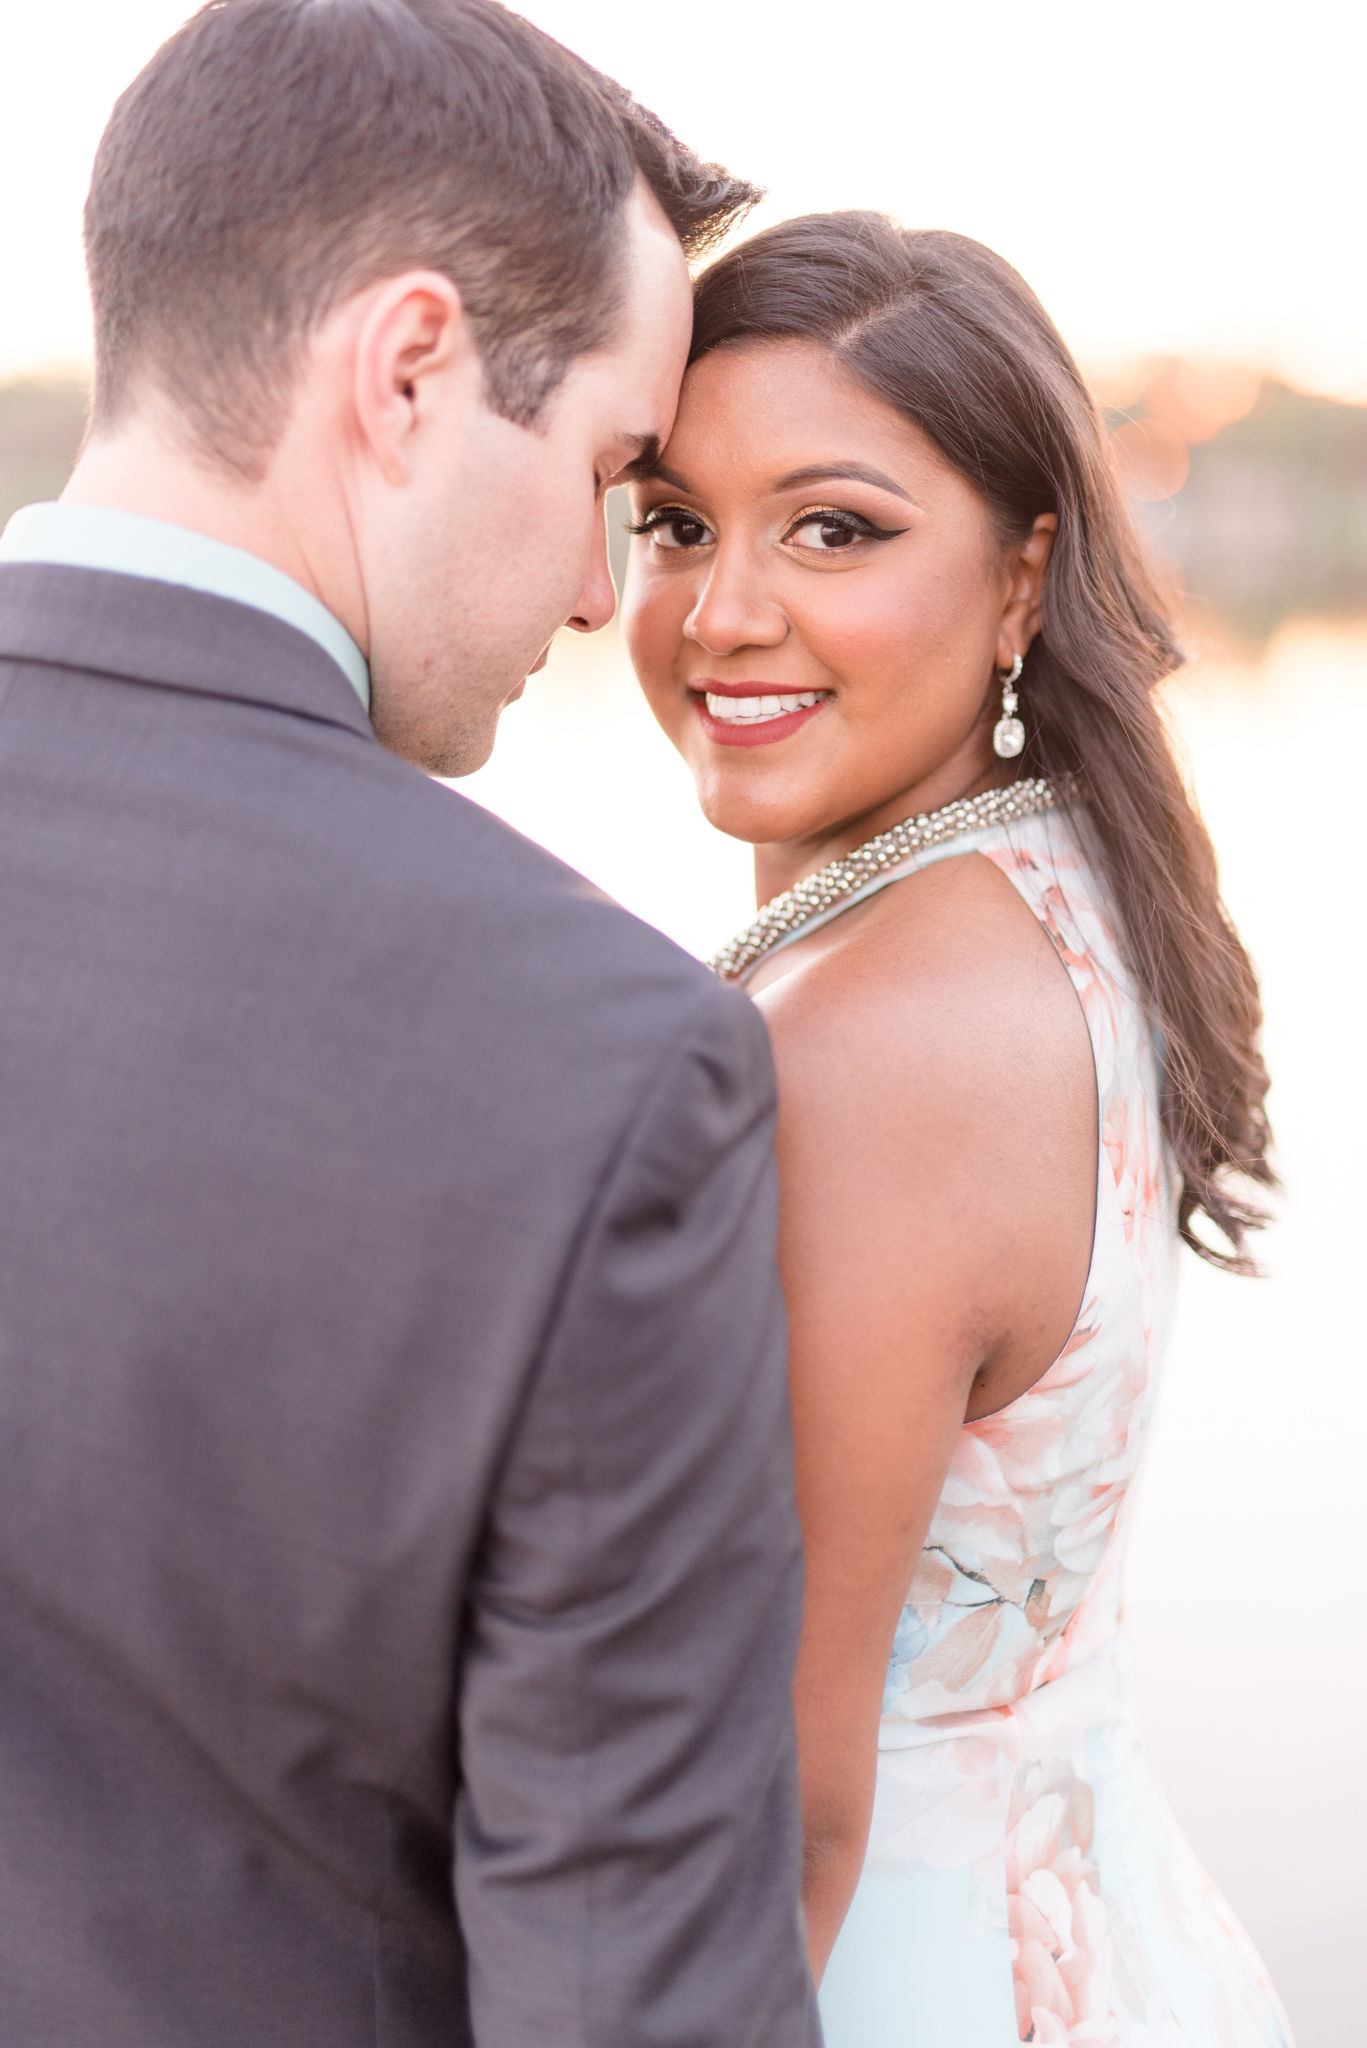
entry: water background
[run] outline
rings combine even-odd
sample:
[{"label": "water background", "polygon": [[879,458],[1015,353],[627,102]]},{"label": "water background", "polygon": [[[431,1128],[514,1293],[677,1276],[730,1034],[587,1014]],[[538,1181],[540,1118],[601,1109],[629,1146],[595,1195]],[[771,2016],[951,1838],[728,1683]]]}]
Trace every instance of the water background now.
[{"label": "water background", "polygon": [[[1359,1947],[1367,1921],[1367,1799],[1363,1728],[1367,1687],[1367,1489],[1367,1342],[1363,1339],[1362,1164],[1367,1138],[1363,1043],[1367,998],[1363,880],[1356,868],[1367,804],[1367,627],[1288,624],[1262,652],[1239,659],[1211,651],[1168,688],[1167,705],[1220,857],[1226,898],[1263,975],[1274,1121],[1286,1193],[1264,1245],[1265,1280],[1231,1280],[1185,1254],[1181,1299],[1133,1534],[1127,1603],[1142,1729],[1181,1824],[1251,1932],[1277,1980],[1302,2048],[1353,2048],[1367,2040]],[[505,715],[494,761],[459,786],[693,951],[706,954],[753,915],[749,854],[701,820],[688,776],[640,700],[613,629],[588,640],[562,634],[547,668]]]}]

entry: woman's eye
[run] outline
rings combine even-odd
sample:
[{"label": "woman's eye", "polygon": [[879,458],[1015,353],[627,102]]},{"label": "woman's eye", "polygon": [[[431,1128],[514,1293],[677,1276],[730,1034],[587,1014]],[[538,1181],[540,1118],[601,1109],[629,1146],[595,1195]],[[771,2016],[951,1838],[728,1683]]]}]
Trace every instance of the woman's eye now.
[{"label": "woman's eye", "polygon": [[787,539],[805,549],[824,552],[847,549],[865,537],[865,528],[851,517],[822,513],[807,516],[789,531]]},{"label": "woman's eye", "polygon": [[629,526],[630,533],[648,535],[654,545],[669,549],[693,549],[705,544],[711,537],[710,530],[698,516],[680,508],[658,508]]}]

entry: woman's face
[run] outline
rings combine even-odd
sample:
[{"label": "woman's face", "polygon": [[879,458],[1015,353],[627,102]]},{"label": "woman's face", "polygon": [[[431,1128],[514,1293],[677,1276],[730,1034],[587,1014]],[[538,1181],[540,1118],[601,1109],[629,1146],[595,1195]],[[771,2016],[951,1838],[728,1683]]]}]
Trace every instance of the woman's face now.
[{"label": "woman's face", "polygon": [[623,624],[632,658],[658,720],[693,769],[703,810],[714,825],[745,842],[851,846],[900,819],[1004,780],[990,743],[1002,693],[994,674],[1030,644],[1053,521],[1046,516],[1023,546],[1002,550],[983,501],[910,422],[862,388],[818,345],[786,340],[713,352],[688,372],[674,429],[658,468],[631,488],[637,525]]}]

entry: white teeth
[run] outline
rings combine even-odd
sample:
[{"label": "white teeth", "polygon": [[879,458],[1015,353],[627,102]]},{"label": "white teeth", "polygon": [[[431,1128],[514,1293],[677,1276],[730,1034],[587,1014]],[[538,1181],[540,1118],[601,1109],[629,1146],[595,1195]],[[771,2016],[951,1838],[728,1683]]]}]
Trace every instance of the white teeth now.
[{"label": "white teeth", "polygon": [[710,693],[705,694],[708,712],[719,721],[733,723],[766,721],[812,707],[821,702],[828,692],[812,691],[800,693],[768,694],[743,697],[733,697]]}]

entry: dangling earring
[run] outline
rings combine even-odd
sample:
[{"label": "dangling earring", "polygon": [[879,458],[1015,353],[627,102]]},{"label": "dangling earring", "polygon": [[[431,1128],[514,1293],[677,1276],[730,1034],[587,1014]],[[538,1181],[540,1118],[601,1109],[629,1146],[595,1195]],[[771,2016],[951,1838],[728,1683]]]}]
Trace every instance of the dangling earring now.
[{"label": "dangling earring", "polygon": [[1017,714],[1018,698],[1015,686],[1023,670],[1023,657],[1018,653],[1009,672],[1003,679],[1002,715],[993,730],[993,745],[995,754],[1002,759],[1014,758],[1021,753],[1025,740],[1025,729]]}]

